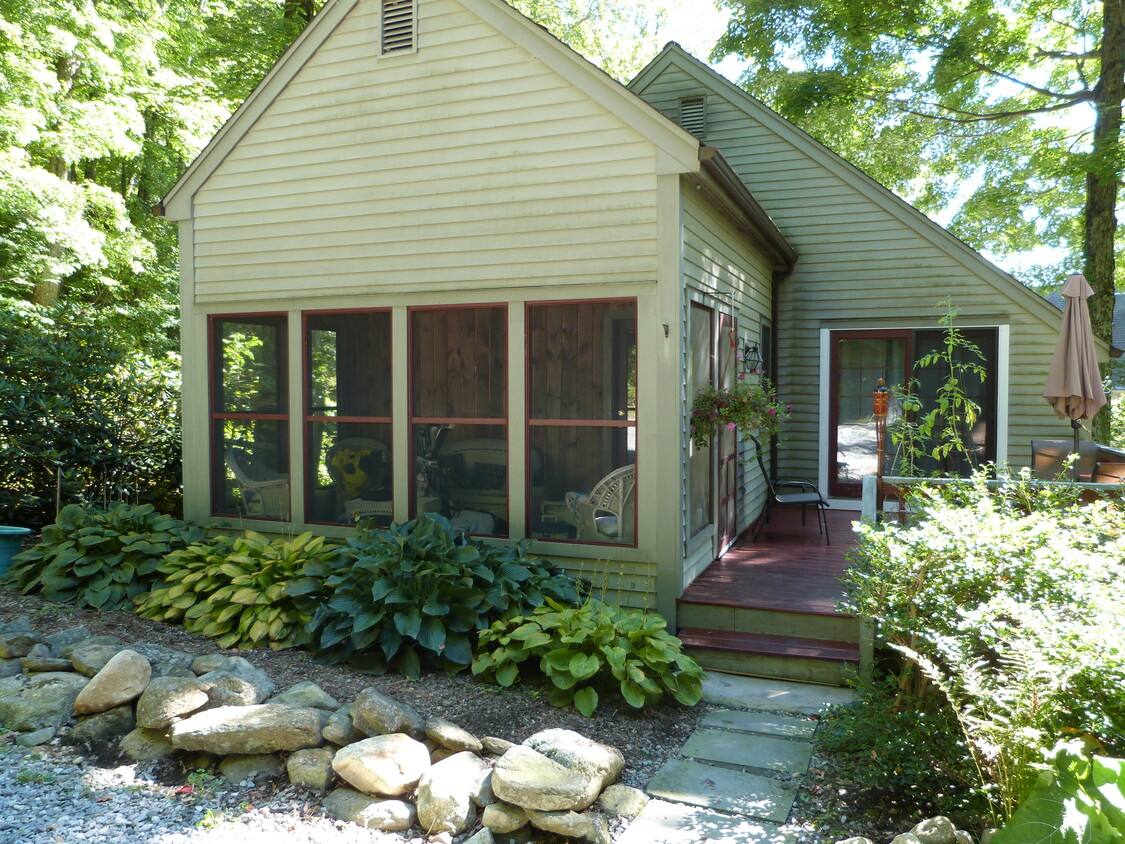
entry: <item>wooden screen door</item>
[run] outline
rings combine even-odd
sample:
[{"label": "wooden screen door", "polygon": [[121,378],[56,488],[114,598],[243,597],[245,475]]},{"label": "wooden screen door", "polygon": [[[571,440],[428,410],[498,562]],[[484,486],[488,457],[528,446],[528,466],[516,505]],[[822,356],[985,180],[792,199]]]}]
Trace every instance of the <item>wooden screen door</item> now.
[{"label": "wooden screen door", "polygon": [[[718,545],[715,556],[721,555],[737,537],[738,527],[738,471],[737,432],[722,428],[716,436],[718,469],[717,508],[717,531]],[[725,389],[734,386],[737,375],[737,358],[738,342],[733,317],[729,314],[720,314],[718,324],[717,375],[717,385]]]}]

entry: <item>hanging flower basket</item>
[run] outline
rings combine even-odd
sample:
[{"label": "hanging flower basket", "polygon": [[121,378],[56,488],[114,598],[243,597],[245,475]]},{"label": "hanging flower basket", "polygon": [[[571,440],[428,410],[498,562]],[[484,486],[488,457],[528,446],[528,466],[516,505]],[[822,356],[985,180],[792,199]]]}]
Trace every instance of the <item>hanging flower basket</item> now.
[{"label": "hanging flower basket", "polygon": [[762,439],[778,435],[782,425],[790,417],[791,405],[782,405],[778,402],[772,385],[767,378],[761,377],[758,383],[741,381],[729,388],[707,387],[697,396],[692,405],[691,436],[696,447],[706,447],[717,432],[723,427],[738,431],[744,436],[754,435]]}]

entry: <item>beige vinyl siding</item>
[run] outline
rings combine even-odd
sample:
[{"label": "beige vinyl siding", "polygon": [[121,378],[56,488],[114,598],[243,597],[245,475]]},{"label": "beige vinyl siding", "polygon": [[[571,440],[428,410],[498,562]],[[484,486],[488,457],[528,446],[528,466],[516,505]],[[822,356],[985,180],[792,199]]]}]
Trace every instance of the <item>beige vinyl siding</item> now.
[{"label": "beige vinyl siding", "polygon": [[[769,262],[750,236],[741,230],[712,204],[701,198],[693,186],[685,182],[683,186],[683,263],[684,285],[688,294],[684,301],[684,397],[687,402],[687,355],[691,346],[686,332],[687,314],[692,298],[728,313],[733,309],[738,336],[759,341],[761,325],[770,323],[772,269]],[[755,462],[749,461],[744,442],[738,477],[740,511],[737,530],[744,530],[761,508],[765,485]],[[685,554],[683,587],[688,585],[714,560],[715,550],[710,542],[704,546],[689,540]],[[688,450],[686,441],[681,457],[683,474],[682,529],[688,535]]]},{"label": "beige vinyl siding", "polygon": [[[1057,421],[1040,395],[1058,328],[1017,283],[1007,281],[968,250],[828,153],[814,150],[815,142],[764,114],[760,120],[718,92],[709,92],[706,143],[717,147],[790,241],[799,256],[794,273],[779,286],[778,379],[782,399],[794,405],[793,419],[786,429],[781,459],[783,472],[816,476],[821,431],[819,422],[820,368],[820,328],[906,327],[933,326],[936,320],[935,304],[948,297],[960,312],[960,324],[1010,325],[1008,460],[1017,466],[1029,463],[1031,437],[1066,436],[1067,427]],[[681,97],[705,93],[702,80],[678,66],[676,57],[637,93],[673,120]]]},{"label": "beige vinyl siding", "polygon": [[195,301],[204,304],[254,300],[312,290],[324,295],[435,291],[469,285],[479,290],[557,285],[651,282],[656,278],[656,148],[631,127],[453,0],[419,0],[418,53],[378,57],[379,3],[362,0],[312,56],[193,197]]}]

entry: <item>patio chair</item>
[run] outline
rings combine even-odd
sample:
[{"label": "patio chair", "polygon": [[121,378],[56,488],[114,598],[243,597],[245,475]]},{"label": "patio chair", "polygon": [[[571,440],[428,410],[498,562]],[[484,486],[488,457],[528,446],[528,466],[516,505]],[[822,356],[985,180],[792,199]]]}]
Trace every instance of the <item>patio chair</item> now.
[{"label": "patio chair", "polygon": [[354,513],[364,517],[380,516],[389,517],[393,514],[393,494],[390,484],[390,452],[388,446],[379,440],[363,437],[348,437],[340,439],[328,449],[325,459],[326,468],[335,486],[339,521],[350,522]]},{"label": "patio chair", "polygon": [[767,487],[767,494],[763,509],[754,523],[751,531],[752,541],[756,541],[764,526],[769,523],[771,514],[774,509],[785,506],[801,506],[802,525],[806,525],[806,509],[811,506],[816,508],[818,519],[818,529],[825,537],[826,545],[830,545],[830,539],[825,512],[830,505],[811,480],[797,476],[781,476],[775,479],[771,477],[766,468],[762,455],[762,447],[756,437],[750,436],[755,448],[755,457]]},{"label": "patio chair", "polygon": [[241,448],[229,447],[224,452],[225,460],[241,491],[243,509],[247,515],[284,520],[289,518],[290,495],[288,474],[282,474],[262,465],[247,451]]},{"label": "patio chair", "polygon": [[634,463],[614,470],[601,479],[588,494],[570,492],[566,493],[566,502],[574,516],[577,527],[577,537],[578,541],[632,543],[635,531],[635,496],[636,476]]},{"label": "patio chair", "polygon": [[[1058,480],[1064,472],[1065,461],[1073,449],[1073,441],[1064,439],[1053,440],[1032,440],[1032,473],[1035,478],[1046,480]],[[1079,447],[1077,468],[1079,480],[1089,480],[1095,471],[1097,460],[1098,444],[1091,441],[1081,441]],[[1068,474],[1063,480],[1072,479]]]}]

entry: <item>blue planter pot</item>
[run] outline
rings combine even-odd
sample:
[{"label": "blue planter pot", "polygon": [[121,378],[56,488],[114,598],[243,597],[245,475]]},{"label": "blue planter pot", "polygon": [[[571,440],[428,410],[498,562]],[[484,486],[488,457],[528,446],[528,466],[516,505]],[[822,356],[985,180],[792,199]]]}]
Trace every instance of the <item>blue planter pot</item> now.
[{"label": "blue planter pot", "polygon": [[11,564],[13,557],[21,551],[26,537],[33,532],[27,527],[4,526],[0,525],[0,574],[6,573]]}]

